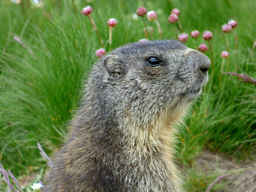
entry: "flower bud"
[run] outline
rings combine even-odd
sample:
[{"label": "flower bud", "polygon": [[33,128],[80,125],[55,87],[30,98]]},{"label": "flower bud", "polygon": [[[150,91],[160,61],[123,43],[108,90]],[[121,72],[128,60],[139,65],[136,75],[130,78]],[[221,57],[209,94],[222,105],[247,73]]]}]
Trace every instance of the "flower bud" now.
[{"label": "flower bud", "polygon": [[87,7],[83,8],[81,12],[82,14],[87,16],[91,14],[93,10],[94,9],[90,6],[85,6]]},{"label": "flower bud", "polygon": [[191,32],[191,37],[194,38],[198,38],[198,37],[200,34],[201,33],[197,30],[195,30]]},{"label": "flower bud", "polygon": [[155,11],[150,11],[147,13],[147,17],[149,21],[153,21],[157,19],[157,15]]},{"label": "flower bud", "polygon": [[178,20],[178,16],[176,14],[172,13],[169,17],[168,19],[169,23],[176,23]]},{"label": "flower bud", "polygon": [[188,34],[187,33],[183,33],[179,35],[178,36],[178,40],[184,43],[188,40]]},{"label": "flower bud", "polygon": [[229,24],[225,24],[222,26],[222,30],[224,33],[228,33],[228,32],[232,31],[232,26]]},{"label": "flower bud", "polygon": [[236,21],[232,19],[230,20],[229,20],[228,24],[232,26],[232,28],[238,27],[236,26],[238,25],[237,21]]},{"label": "flower bud", "polygon": [[208,31],[205,31],[203,34],[203,38],[206,40],[211,40],[213,36],[212,32]]},{"label": "flower bud", "polygon": [[117,19],[113,18],[110,18],[107,23],[108,23],[108,26],[111,27],[115,27],[118,22]]},{"label": "flower bud", "polygon": [[198,48],[199,51],[204,52],[208,51],[208,48],[206,44],[200,44]]},{"label": "flower bud", "polygon": [[171,12],[171,14],[176,14],[178,17],[180,14],[180,10],[176,8],[174,8]]},{"label": "flower bud", "polygon": [[147,13],[147,9],[143,7],[141,7],[137,9],[136,14],[139,16],[143,16]]},{"label": "flower bud", "polygon": [[104,56],[106,52],[104,48],[99,48],[101,49],[96,50],[96,56],[99,58],[103,56],[103,54]]},{"label": "flower bud", "polygon": [[227,58],[229,56],[229,52],[227,51],[222,51],[221,54],[222,59],[223,58]]}]

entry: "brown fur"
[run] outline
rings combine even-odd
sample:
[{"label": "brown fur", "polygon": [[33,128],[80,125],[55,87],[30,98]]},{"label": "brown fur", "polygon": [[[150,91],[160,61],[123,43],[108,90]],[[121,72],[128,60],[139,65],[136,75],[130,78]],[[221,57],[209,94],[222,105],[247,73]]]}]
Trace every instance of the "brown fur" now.
[{"label": "brown fur", "polygon": [[[175,159],[174,155],[175,137],[177,131],[176,124],[181,121],[192,100],[199,95],[201,88],[206,82],[209,65],[208,58],[194,50],[188,48],[176,41],[150,41],[146,43],[137,43],[128,45],[115,50],[95,64],[88,81],[81,107],[72,121],[72,129],[65,144],[60,151],[56,154],[54,166],[47,177],[43,192],[181,192],[182,188],[179,173],[174,163]],[[151,65],[147,59],[152,56],[160,59],[161,64]]]}]

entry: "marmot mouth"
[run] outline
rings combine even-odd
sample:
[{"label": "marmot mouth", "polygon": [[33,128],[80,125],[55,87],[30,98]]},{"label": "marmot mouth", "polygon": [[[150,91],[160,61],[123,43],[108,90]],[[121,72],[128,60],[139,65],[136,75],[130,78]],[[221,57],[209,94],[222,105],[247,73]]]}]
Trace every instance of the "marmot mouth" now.
[{"label": "marmot mouth", "polygon": [[191,98],[191,100],[199,96],[202,92],[202,88],[200,87],[198,88],[194,88],[193,90],[193,88],[188,90],[184,95],[186,97],[190,100]]},{"label": "marmot mouth", "polygon": [[197,88],[197,89],[190,90],[189,93],[194,94],[199,94],[197,93],[201,92],[202,89],[201,88]]}]

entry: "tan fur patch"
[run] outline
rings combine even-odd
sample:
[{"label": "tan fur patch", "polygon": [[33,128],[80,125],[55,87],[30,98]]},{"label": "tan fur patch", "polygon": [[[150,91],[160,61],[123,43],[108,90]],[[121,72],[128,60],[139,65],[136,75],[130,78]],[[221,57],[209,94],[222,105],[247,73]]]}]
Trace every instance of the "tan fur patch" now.
[{"label": "tan fur patch", "polygon": [[160,116],[156,125],[154,126],[157,126],[160,132],[159,133],[160,138],[161,142],[161,149],[162,157],[164,161],[165,162],[170,174],[169,176],[170,180],[174,182],[177,188],[176,190],[180,192],[182,187],[181,186],[182,183],[180,178],[180,174],[176,167],[174,161],[176,160],[173,156],[175,149],[174,145],[175,145],[177,129],[175,127],[177,124],[182,122],[183,118],[184,117],[188,107],[188,103],[183,105],[179,105],[175,110],[164,111]]},{"label": "tan fur patch", "polygon": [[165,163],[168,170],[169,175],[169,179],[175,184],[176,191],[180,192],[183,191],[181,186],[182,184],[180,177],[180,174],[175,165],[175,159],[173,155],[175,151],[175,145],[177,129],[175,127],[178,123],[182,123],[183,118],[189,106],[189,103],[179,103],[179,105],[173,108],[167,109],[161,112],[156,119],[152,120],[151,124],[143,128],[139,127],[139,129],[135,124],[131,125],[131,121],[128,120],[130,126],[128,130],[131,130],[131,146],[132,148],[128,151],[134,152],[135,150],[138,154],[138,156],[148,155],[153,154],[154,150],[159,151],[162,155],[162,159]]}]

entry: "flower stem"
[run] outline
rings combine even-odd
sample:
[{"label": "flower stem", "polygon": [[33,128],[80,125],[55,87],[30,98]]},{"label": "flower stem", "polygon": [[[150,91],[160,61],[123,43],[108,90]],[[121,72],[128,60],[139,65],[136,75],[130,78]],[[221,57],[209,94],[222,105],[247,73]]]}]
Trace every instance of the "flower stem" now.
[{"label": "flower stem", "polygon": [[24,16],[28,15],[27,14],[28,9],[29,11],[30,5],[30,0],[22,0],[21,3],[22,13],[23,11]]},{"label": "flower stem", "polygon": [[109,42],[108,40],[110,48],[111,50],[112,40],[112,27],[109,27]]},{"label": "flower stem", "polygon": [[146,23],[143,17],[142,19],[144,27],[144,31],[145,37],[147,40],[149,36],[149,34],[146,27]]},{"label": "flower stem", "polygon": [[235,49],[239,48],[238,47],[238,36],[236,30],[235,32]]},{"label": "flower stem", "polygon": [[160,24],[158,20],[155,20],[155,24],[156,23],[159,34],[160,38],[162,39],[163,34]]},{"label": "flower stem", "polygon": [[214,67],[213,54],[213,48],[211,42],[212,41],[208,41],[209,50],[212,64],[211,66],[213,73],[214,71]]},{"label": "flower stem", "polygon": [[221,72],[224,72],[225,63],[225,59],[223,57],[222,59],[221,68]]},{"label": "flower stem", "polygon": [[183,32],[183,29],[181,23],[178,21],[177,20],[176,26],[179,32]]},{"label": "flower stem", "polygon": [[88,17],[93,27],[94,32],[95,31],[98,38],[99,42],[100,43],[103,48],[104,46],[103,42],[101,38],[98,30],[94,20],[93,19],[89,14]]},{"label": "flower stem", "polygon": [[72,0],[72,5],[74,12],[77,12],[77,8],[74,0]]},{"label": "flower stem", "polygon": [[226,49],[226,50],[230,51],[229,50],[230,45],[229,47],[229,41],[227,37],[225,36]]}]

